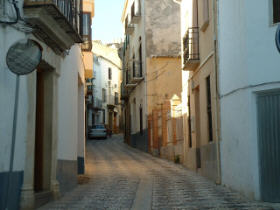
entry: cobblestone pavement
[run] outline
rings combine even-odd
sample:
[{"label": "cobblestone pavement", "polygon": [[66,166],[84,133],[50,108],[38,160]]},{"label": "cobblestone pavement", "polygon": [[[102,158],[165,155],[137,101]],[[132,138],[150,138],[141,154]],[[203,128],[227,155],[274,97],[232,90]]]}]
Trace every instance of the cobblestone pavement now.
[{"label": "cobblestone pavement", "polygon": [[132,148],[124,144],[121,136],[114,136],[113,138],[103,141],[88,141],[87,146],[86,175],[89,179],[88,183],[80,185],[59,200],[48,204],[40,209],[74,209],[78,210],[87,209],[158,209],[264,209],[280,209],[272,204],[255,202],[249,200],[221,186],[217,186],[213,183],[180,165],[177,165],[171,162],[157,158]]}]

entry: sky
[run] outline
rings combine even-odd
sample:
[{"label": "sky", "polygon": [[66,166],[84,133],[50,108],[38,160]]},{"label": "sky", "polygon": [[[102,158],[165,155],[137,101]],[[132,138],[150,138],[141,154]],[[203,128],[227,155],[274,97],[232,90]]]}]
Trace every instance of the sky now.
[{"label": "sky", "polygon": [[95,0],[95,17],[93,18],[92,31],[92,36],[93,40],[100,40],[104,43],[112,42],[114,40],[118,39],[123,38],[123,30],[121,20],[122,11],[123,9],[125,0]]}]

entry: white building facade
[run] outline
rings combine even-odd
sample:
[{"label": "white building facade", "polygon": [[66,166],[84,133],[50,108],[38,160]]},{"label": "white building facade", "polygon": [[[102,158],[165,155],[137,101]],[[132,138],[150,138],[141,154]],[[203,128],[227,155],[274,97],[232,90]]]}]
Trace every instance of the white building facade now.
[{"label": "white building facade", "polygon": [[[70,10],[65,10],[64,13],[59,12],[57,5],[51,4],[47,9],[42,1],[33,2],[27,1],[19,1],[14,6],[10,1],[2,0],[0,6],[0,97],[0,187],[0,209],[33,209],[52,199],[56,199],[65,192],[71,189],[77,184],[78,164],[78,156],[84,157],[85,137],[84,114],[85,110],[84,97],[84,66],[81,48],[79,44],[82,40],[79,34],[79,25],[74,25],[66,30],[73,30],[71,34],[66,33],[65,25],[69,25],[70,20],[63,18],[64,22],[57,23],[55,16],[66,16]],[[11,45],[22,39],[33,39],[42,47],[42,60],[36,70],[31,74],[19,77],[19,103],[16,130],[15,154],[13,160],[14,165],[11,172],[9,169],[11,161],[11,148],[15,100],[16,75],[10,72],[6,63],[6,55]],[[31,31],[27,25],[16,18],[15,6],[21,11],[19,16],[36,28]],[[80,11],[78,0],[73,7]],[[18,22],[14,24],[3,23],[12,21]],[[50,26],[51,30],[46,29]]]},{"label": "white building facade", "polygon": [[280,139],[279,129],[280,115],[279,117],[280,97],[280,73],[279,69],[280,63],[280,56],[275,43],[275,33],[280,21],[280,1],[276,0],[263,1],[263,0],[236,0],[232,1],[218,1],[218,36],[219,58],[219,86],[221,123],[221,165],[222,183],[253,198],[273,202],[280,202],[280,183],[279,179],[280,171],[279,161],[280,153],[279,139]]},{"label": "white building facade", "polygon": [[121,62],[118,56],[118,44],[103,44],[98,41],[94,41],[93,44],[94,64],[93,68],[95,77],[94,76],[93,101],[92,124],[104,124],[114,133],[119,133],[121,111],[120,98],[120,92],[121,70]]}]

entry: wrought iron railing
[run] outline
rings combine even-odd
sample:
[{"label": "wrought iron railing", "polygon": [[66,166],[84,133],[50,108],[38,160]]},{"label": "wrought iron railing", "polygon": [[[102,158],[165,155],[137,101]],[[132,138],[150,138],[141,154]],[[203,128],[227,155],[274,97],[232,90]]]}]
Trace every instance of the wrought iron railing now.
[{"label": "wrought iron railing", "polygon": [[92,86],[94,85],[88,85],[87,88],[87,90],[92,92],[94,87]]},{"label": "wrought iron railing", "polygon": [[197,27],[191,27],[190,29],[189,27],[186,35],[183,40],[184,60],[184,64],[185,63],[190,60],[199,60],[199,28]]},{"label": "wrought iron railing", "polygon": [[133,70],[133,77],[135,78],[136,77],[141,78],[139,77],[143,77],[142,66],[142,62],[137,61],[134,63]]},{"label": "wrought iron railing", "polygon": [[[67,20],[78,33],[80,33],[81,18],[82,6],[82,0],[26,0],[25,3],[25,5],[31,5],[35,6],[46,5],[55,5]],[[57,21],[60,21],[58,18]]]},{"label": "wrought iron railing", "polygon": [[129,84],[131,80],[131,74],[129,69],[127,69],[125,73],[126,73],[126,84]]},{"label": "wrought iron railing", "polygon": [[93,100],[93,107],[96,108],[97,108],[101,109],[102,107],[102,100],[96,97],[94,97]]},{"label": "wrought iron railing", "polygon": [[122,100],[127,98],[128,97],[128,93],[124,86],[124,82],[122,82],[121,85],[121,98]]}]

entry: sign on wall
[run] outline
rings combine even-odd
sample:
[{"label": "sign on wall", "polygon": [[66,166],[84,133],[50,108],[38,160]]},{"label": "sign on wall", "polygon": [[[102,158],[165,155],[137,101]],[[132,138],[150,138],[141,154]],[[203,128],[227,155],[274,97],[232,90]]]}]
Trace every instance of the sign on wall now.
[{"label": "sign on wall", "polygon": [[24,39],[19,41],[12,45],[9,49],[6,57],[6,61],[7,65],[12,72],[18,75],[23,75],[28,74],[35,70],[36,68],[39,64],[41,60],[42,56],[42,50],[40,45],[36,42],[32,40],[28,39]]}]

